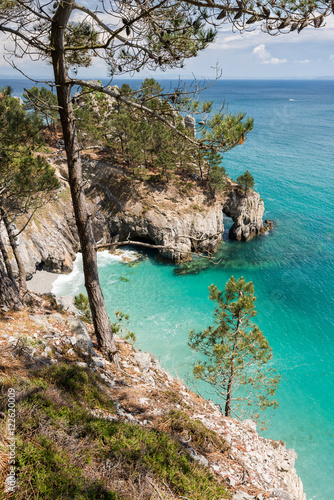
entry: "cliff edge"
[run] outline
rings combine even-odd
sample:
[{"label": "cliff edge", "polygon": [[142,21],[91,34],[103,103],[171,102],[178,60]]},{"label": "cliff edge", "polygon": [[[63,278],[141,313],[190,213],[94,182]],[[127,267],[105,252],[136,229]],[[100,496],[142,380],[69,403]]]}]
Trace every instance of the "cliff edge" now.
[{"label": "cliff edge", "polygon": [[154,500],[183,498],[214,500],[226,498],[237,500],[305,500],[302,484],[294,468],[296,453],[292,450],[287,450],[283,442],[259,437],[254,422],[247,420],[242,422],[224,417],[214,404],[201,398],[163,369],[151,354],[135,350],[125,339],[116,338],[122,368],[117,369],[98,352],[91,325],[85,323],[75,314],[63,310],[64,301],[55,302],[52,297],[35,295],[29,308],[15,313],[1,311],[0,326],[0,342],[2,354],[0,406],[0,425],[2,429],[0,442],[1,488],[6,489],[10,440],[6,402],[8,387],[15,391],[16,415],[17,499],[27,498],[34,494],[43,498],[65,498],[89,498]]}]

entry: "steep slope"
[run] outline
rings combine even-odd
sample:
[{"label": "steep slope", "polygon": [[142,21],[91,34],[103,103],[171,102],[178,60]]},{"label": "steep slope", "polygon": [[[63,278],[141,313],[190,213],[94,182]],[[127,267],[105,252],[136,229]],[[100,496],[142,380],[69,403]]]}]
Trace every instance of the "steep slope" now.
[{"label": "steep slope", "polygon": [[215,500],[229,498],[237,500],[256,499],[305,500],[302,484],[294,468],[296,456],[293,450],[286,450],[284,443],[265,439],[259,436],[252,421],[239,421],[224,417],[214,404],[199,397],[165,371],[151,354],[137,351],[123,339],[117,338],[121,361],[121,369],[117,369],[99,354],[89,324],[85,326],[79,318],[61,309],[52,297],[36,295],[29,309],[14,313],[3,312],[0,320],[1,370],[1,443],[0,454],[2,499],[9,498],[5,481],[8,476],[11,439],[7,407],[9,388],[14,389],[16,402],[16,457],[17,488],[10,498],[23,499],[34,498],[53,499],[74,498],[137,499],[175,499],[179,498]]}]

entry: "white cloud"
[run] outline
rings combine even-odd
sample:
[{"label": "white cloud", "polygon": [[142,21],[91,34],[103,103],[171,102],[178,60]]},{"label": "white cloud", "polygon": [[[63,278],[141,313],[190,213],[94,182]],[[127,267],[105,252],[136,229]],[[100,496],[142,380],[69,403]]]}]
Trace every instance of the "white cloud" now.
[{"label": "white cloud", "polygon": [[296,60],[295,63],[303,64],[307,64],[311,61],[309,59],[305,59],[303,60]]},{"label": "white cloud", "polygon": [[245,49],[250,47],[254,45],[254,37],[261,37],[261,30],[256,30],[248,32],[238,33],[232,33],[230,28],[219,29],[218,35],[214,43],[209,45],[209,49],[213,50],[217,50],[225,49],[223,50],[232,49]]},{"label": "white cloud", "polygon": [[287,63],[287,58],[281,59],[275,57],[272,57],[268,50],[266,49],[264,44],[261,44],[254,48],[252,54],[258,58],[261,64],[270,64],[277,65],[275,64]]},{"label": "white cloud", "polygon": [[[218,29],[218,35],[214,43],[209,45],[209,49],[214,50],[220,49],[229,50],[235,49],[240,50],[253,47],[256,37],[256,43],[260,44],[268,42],[268,34],[261,31],[259,24],[254,24],[251,31],[247,31],[242,33],[238,32],[231,33],[231,25],[224,25]],[[334,16],[331,16],[326,19],[326,24],[318,30],[312,27],[306,28],[299,33],[296,31],[288,34],[270,38],[270,44],[275,43],[276,47],[279,46],[285,47],[292,44],[300,45],[304,45],[308,43],[317,46],[334,42]]]},{"label": "white cloud", "polygon": [[332,54],[329,58],[330,60],[334,60],[334,54]]}]

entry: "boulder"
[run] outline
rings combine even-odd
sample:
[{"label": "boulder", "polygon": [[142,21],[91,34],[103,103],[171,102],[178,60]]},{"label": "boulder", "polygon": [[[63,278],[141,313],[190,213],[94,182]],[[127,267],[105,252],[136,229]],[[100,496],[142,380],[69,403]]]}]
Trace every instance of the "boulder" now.
[{"label": "boulder", "polygon": [[90,355],[92,352],[92,342],[90,338],[87,330],[83,322],[77,317],[68,318],[67,323],[72,331],[72,335],[69,340],[74,347],[82,352],[88,352]]}]

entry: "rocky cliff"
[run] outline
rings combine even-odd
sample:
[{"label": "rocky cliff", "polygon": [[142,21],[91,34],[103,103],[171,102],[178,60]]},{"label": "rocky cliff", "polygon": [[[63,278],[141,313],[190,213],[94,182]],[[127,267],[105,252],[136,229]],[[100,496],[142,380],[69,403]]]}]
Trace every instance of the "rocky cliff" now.
[{"label": "rocky cliff", "polygon": [[[191,260],[192,252],[214,253],[222,240],[224,229],[224,214],[234,221],[229,237],[243,241],[247,241],[267,229],[263,222],[264,204],[258,193],[251,191],[245,196],[233,180],[223,193],[213,197],[204,192],[197,180],[185,179],[179,185],[175,182],[165,185],[156,185],[141,181],[128,179],[121,168],[116,168],[104,161],[87,158],[84,163],[87,199],[92,219],[96,241],[106,243],[112,240],[130,240],[163,246],[159,251],[162,257],[177,262]],[[61,273],[71,272],[74,257],[79,248],[79,244],[67,182],[67,170],[65,157],[55,157],[53,163],[62,182],[62,189],[55,201],[37,213],[28,227],[19,237],[19,248],[29,276],[38,268]]]},{"label": "rocky cliff", "polygon": [[186,184],[187,189],[181,188],[174,184],[168,186],[163,189],[138,183],[131,197],[116,209],[115,216],[110,220],[112,234],[117,235],[121,241],[128,239],[153,243],[165,247],[159,252],[162,256],[175,262],[191,260],[192,252],[214,253],[222,240],[224,229],[224,214],[232,219],[234,223],[230,231],[230,238],[242,241],[246,241],[266,231],[267,227],[263,222],[264,204],[258,193],[250,191],[246,196],[234,181],[230,181],[226,191],[214,197],[209,196],[194,182]]}]

